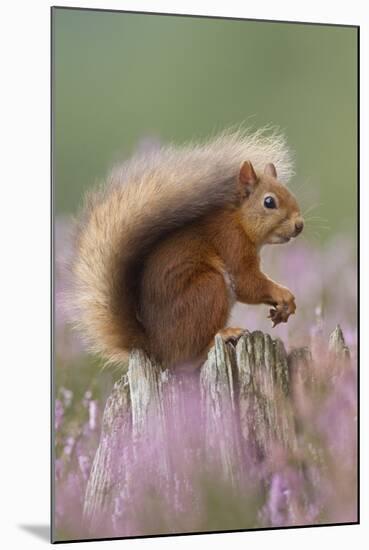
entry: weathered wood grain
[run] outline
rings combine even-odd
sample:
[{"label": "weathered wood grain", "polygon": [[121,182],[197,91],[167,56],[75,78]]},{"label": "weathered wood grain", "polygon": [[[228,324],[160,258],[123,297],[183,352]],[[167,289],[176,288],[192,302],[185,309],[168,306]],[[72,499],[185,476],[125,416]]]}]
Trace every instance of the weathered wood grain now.
[{"label": "weathered wood grain", "polygon": [[[276,441],[286,449],[296,449],[299,444],[298,427],[295,420],[294,383],[296,379],[309,384],[314,384],[313,358],[309,348],[294,349],[288,355],[282,342],[258,331],[251,333],[246,331],[235,344],[227,343],[218,335],[206,361],[199,371],[188,376],[165,370],[153,362],[140,350],[131,351],[128,371],[115,385],[105,407],[100,443],[96,453],[87,486],[84,505],[84,520],[92,533],[108,518],[112,525],[116,523],[118,532],[120,518],[127,514],[137,479],[137,465],[145,455],[145,470],[142,474],[152,478],[161,495],[174,489],[178,494],[171,495],[180,509],[180,498],[188,491],[185,464],[214,465],[232,486],[238,486],[250,461],[262,462],[271,444]],[[351,357],[341,330],[338,326],[329,338],[329,356],[344,362]],[[192,440],[186,439],[186,425],[198,428],[192,431]],[[177,468],[179,453],[181,457],[182,471]]]}]

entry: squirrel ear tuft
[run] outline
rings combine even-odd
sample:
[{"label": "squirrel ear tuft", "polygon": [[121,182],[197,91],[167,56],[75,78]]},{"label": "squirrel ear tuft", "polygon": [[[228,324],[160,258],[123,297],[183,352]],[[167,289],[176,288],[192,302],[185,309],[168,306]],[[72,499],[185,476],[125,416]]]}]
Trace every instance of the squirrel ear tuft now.
[{"label": "squirrel ear tuft", "polygon": [[264,173],[264,174],[270,176],[274,178],[277,178],[277,172],[274,164],[273,163],[269,163],[265,166]]},{"label": "squirrel ear tuft", "polygon": [[246,197],[252,192],[256,185],[258,181],[258,179],[252,164],[250,161],[245,161],[242,165],[239,174],[239,182],[243,190],[246,191]]}]

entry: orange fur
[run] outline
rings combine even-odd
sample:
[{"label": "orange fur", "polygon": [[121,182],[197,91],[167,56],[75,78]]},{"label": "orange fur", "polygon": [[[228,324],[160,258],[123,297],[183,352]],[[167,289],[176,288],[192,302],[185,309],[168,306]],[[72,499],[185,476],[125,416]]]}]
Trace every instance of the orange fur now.
[{"label": "orange fur", "polygon": [[[258,179],[256,196],[245,198],[238,207],[224,207],[209,214],[190,226],[180,230],[157,245],[147,258],[140,286],[140,319],[146,331],[148,352],[165,364],[172,365],[180,361],[188,361],[205,353],[217,332],[225,327],[232,305],[236,299],[242,302],[252,304],[266,303],[275,306],[286,304],[289,314],[294,312],[294,301],[290,292],[268,278],[260,271],[259,248],[276,230],[286,224],[285,212],[293,219],[300,217],[296,201],[290,193],[271,177]],[[282,214],[258,215],[258,224],[250,222],[249,211],[255,212],[257,198],[269,190],[279,196]],[[289,221],[291,228],[285,235],[289,237],[294,232],[293,221]]]},{"label": "orange fur", "polygon": [[[216,333],[224,328],[235,300],[252,304],[264,303],[272,305],[271,316],[273,323],[285,322],[295,310],[294,298],[288,289],[272,281],[260,271],[259,249],[265,244],[282,243],[297,235],[302,220],[296,199],[276,178],[275,162],[288,156],[278,139],[264,141],[258,136],[220,138],[202,148],[161,151],[152,157],[134,160],[114,173],[109,186],[92,196],[83,216],[76,238],[74,256],[71,264],[74,286],[71,296],[77,325],[82,328],[91,347],[113,362],[121,362],[131,348],[141,347],[165,365],[174,366],[203,358]],[[272,210],[266,208],[263,201],[271,194],[279,207]],[[248,149],[253,153],[258,165],[245,160]],[[288,173],[288,161],[280,163],[282,173]],[[261,165],[263,157],[265,170]]]}]

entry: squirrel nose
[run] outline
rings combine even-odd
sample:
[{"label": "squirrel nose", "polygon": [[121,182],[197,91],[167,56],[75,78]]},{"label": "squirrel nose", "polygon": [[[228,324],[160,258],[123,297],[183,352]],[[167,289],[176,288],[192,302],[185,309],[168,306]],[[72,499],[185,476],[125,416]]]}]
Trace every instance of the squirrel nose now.
[{"label": "squirrel nose", "polygon": [[295,231],[296,235],[300,234],[302,232],[304,225],[303,221],[301,220],[299,220],[299,221],[295,223]]}]

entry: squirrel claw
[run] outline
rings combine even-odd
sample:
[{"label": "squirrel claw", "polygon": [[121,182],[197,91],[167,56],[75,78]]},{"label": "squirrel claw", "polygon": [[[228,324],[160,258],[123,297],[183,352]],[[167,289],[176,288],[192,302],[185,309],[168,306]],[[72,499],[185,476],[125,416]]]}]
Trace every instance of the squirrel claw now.
[{"label": "squirrel claw", "polygon": [[288,304],[282,304],[273,309],[270,309],[268,317],[269,318],[271,319],[273,324],[272,327],[273,328],[279,324],[281,323],[285,323],[287,322],[289,317],[293,312],[289,310]]}]

